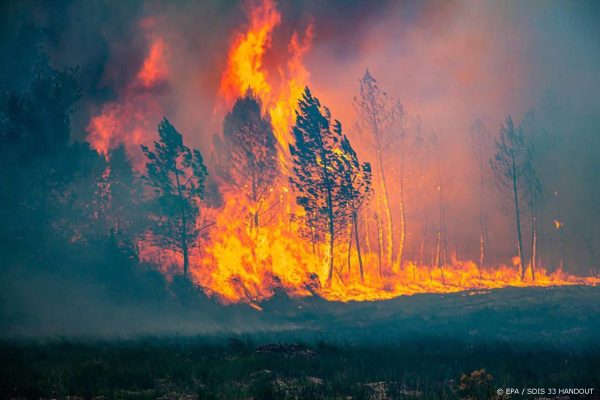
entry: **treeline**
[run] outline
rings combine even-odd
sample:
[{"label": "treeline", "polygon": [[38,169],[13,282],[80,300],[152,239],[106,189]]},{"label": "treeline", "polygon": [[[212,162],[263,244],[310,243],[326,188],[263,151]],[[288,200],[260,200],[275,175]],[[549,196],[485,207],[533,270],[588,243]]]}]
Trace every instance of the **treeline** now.
[{"label": "treeline", "polygon": [[[204,240],[215,221],[203,216],[203,210],[218,208],[222,201],[215,179],[210,179],[201,151],[187,147],[182,136],[165,117],[157,126],[158,139],[151,146],[142,146],[145,163],[143,174],[137,174],[123,145],[112,149],[104,156],[91,149],[88,144],[71,141],[71,114],[81,95],[76,81],[77,70],[56,71],[48,67],[37,71],[27,91],[8,93],[3,103],[0,129],[2,222],[0,235],[5,261],[2,268],[33,272],[39,270],[100,274],[109,280],[133,274],[142,261],[139,246],[141,242],[154,244],[160,249],[172,250],[182,256],[183,277],[189,277],[191,249]],[[333,270],[332,254],[337,233],[353,225],[357,249],[360,245],[357,224],[358,215],[370,192],[370,165],[361,163],[340,125],[307,89],[299,105],[298,121],[294,129],[297,144],[290,146],[294,167],[291,183],[298,193],[298,203],[306,212],[306,226],[313,243],[328,240],[330,252],[329,279]],[[221,149],[216,179],[221,182],[231,182],[246,192],[253,211],[250,217],[251,229],[258,229],[263,224],[261,218],[269,204],[269,192],[275,180],[288,179],[281,174],[276,140],[269,120],[262,114],[260,102],[249,92],[239,99],[225,120],[223,139],[215,138],[215,145]]]},{"label": "treeline", "polygon": [[[144,263],[140,255],[139,243],[149,243],[180,255],[183,279],[190,277],[190,253],[205,243],[215,222],[214,216],[232,187],[248,209],[248,229],[257,231],[270,224],[280,199],[272,190],[276,183],[290,183],[300,213],[277,217],[299,221],[299,233],[312,243],[314,252],[324,244],[328,261],[327,282],[343,267],[334,265],[336,248],[346,252],[348,269],[355,254],[361,281],[365,277],[365,255],[380,276],[391,276],[409,262],[443,270],[452,263],[449,247],[447,190],[450,183],[443,133],[426,133],[419,118],[409,114],[400,102],[385,93],[368,70],[360,81],[360,94],[354,101],[356,120],[349,136],[307,87],[299,101],[289,149],[281,149],[259,99],[250,91],[237,100],[223,121],[223,134],[215,137],[209,167],[200,151],[187,146],[180,132],[165,118],[157,124],[157,141],[141,148],[145,166],[143,173],[136,172],[124,146],[114,148],[104,157],[84,143],[72,141],[70,117],[81,95],[77,82],[77,70],[56,71],[47,66],[39,67],[27,90],[7,93],[2,104],[0,123],[1,237],[6,268],[76,270],[113,277],[128,270],[133,277]],[[487,215],[494,204],[490,200],[492,175],[508,202],[507,215],[514,220],[520,273],[523,280],[529,265],[532,280],[540,258],[539,233],[541,206],[559,195],[544,188],[545,151],[553,144],[530,112],[517,127],[509,116],[495,140],[481,121],[473,124],[469,137],[478,171],[479,261],[480,275],[490,264],[490,229]],[[559,231],[563,222],[560,218],[553,221]]]}]

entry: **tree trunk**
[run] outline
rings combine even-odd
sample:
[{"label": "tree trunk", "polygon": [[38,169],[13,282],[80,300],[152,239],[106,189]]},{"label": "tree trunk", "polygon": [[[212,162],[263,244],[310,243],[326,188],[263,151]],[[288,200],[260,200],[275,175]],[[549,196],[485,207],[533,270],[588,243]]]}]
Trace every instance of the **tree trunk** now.
[{"label": "tree trunk", "polygon": [[393,223],[391,210],[389,202],[388,192],[385,177],[383,170],[383,162],[381,152],[379,152],[379,156],[378,158],[381,177],[381,184],[383,196],[382,195],[383,201],[384,211],[386,214],[387,221],[386,230],[386,241],[388,248],[387,247],[386,258],[387,268],[392,268],[393,262],[393,247],[394,242],[393,235]]},{"label": "tree trunk", "polygon": [[[327,192],[327,204],[328,222],[329,244],[328,257],[329,255],[329,261],[328,282],[331,282],[333,273],[333,269],[334,259],[333,260],[334,252],[334,222],[333,203],[331,189],[329,185],[329,180],[330,179],[326,178]],[[323,170],[326,171],[326,166]]]},{"label": "tree trunk", "polygon": [[486,229],[484,217],[484,176],[482,158],[480,154],[480,189],[479,193],[480,201],[479,219],[480,231],[480,253],[478,269],[479,271],[479,277],[482,278],[482,271],[484,267],[485,257],[485,249],[486,245],[485,234]]},{"label": "tree trunk", "polygon": [[359,265],[359,269],[361,282],[364,282],[364,275],[360,245],[358,230],[357,217],[357,211],[353,212],[353,220],[352,222],[354,226],[355,242],[356,246]]},{"label": "tree trunk", "polygon": [[512,156],[512,170],[513,192],[513,196],[515,209],[516,223],[516,227],[518,243],[518,254],[520,262],[521,280],[524,280],[525,276],[525,270],[523,248],[522,234],[521,230],[520,213],[518,193],[517,180],[516,162],[514,154]]},{"label": "tree trunk", "polygon": [[[436,263],[441,272],[442,282],[445,283],[444,269],[447,263],[447,245],[445,235],[445,223],[443,191],[441,169],[441,157],[438,150],[437,158],[438,170],[438,200],[439,216],[437,236],[436,247]],[[443,245],[443,259],[444,257],[443,267],[441,261],[442,243]]]},{"label": "tree trunk", "polygon": [[379,217],[377,213],[375,213],[375,221],[377,226],[378,240],[378,273],[380,277],[383,275],[382,266],[382,258],[383,240],[382,235],[383,237],[383,231],[381,222]]},{"label": "tree trunk", "polygon": [[334,225],[333,216],[332,212],[330,212],[329,219],[329,247],[328,251],[329,261],[328,282],[331,282],[332,278],[333,270],[334,258],[333,260],[334,254]]},{"label": "tree trunk", "polygon": [[364,236],[365,240],[366,252],[368,254],[372,253],[372,248],[369,229],[370,229],[369,218],[369,212],[368,208],[364,214],[364,230],[365,234]]},{"label": "tree trunk", "polygon": [[531,254],[531,260],[530,264],[531,266],[531,270],[532,280],[535,281],[535,274],[537,255],[537,212],[534,205],[532,209],[532,222],[531,220],[532,228],[532,236],[531,247],[532,245]]},{"label": "tree trunk", "polygon": [[559,193],[556,189],[555,193],[557,208],[557,217],[560,224],[558,229],[559,231],[559,242],[560,264],[560,268],[565,269],[565,244],[563,222],[562,214],[561,209],[561,203]]},{"label": "tree trunk", "polygon": [[185,214],[184,199],[179,177],[178,169],[175,169],[175,174],[178,194],[180,206],[181,222],[180,236],[182,253],[183,253],[183,275],[185,279],[188,279],[189,273],[189,256],[188,251],[187,228],[187,219]]},{"label": "tree trunk", "polygon": [[[384,171],[383,154],[383,148],[379,124],[374,110],[372,110],[372,124],[373,130],[376,140],[377,162],[379,177],[381,188],[381,196],[383,201],[384,211],[387,219],[386,234],[386,243],[388,247],[385,255],[387,266],[387,268],[392,268],[393,258],[393,247],[394,243],[393,238],[393,224],[388,192]],[[383,226],[383,217],[380,222]]]},{"label": "tree trunk", "polygon": [[405,210],[403,194],[404,190],[403,184],[404,182],[404,156],[403,143],[402,145],[400,167],[401,169],[400,174],[399,191],[399,195],[400,223],[400,236],[398,245],[397,260],[398,262],[397,268],[401,270],[404,259],[404,252],[406,232],[405,221]]},{"label": "tree trunk", "polygon": [[348,248],[347,259],[348,271],[348,275],[351,276],[351,262],[352,242],[352,231],[353,227],[349,225],[348,234]]}]

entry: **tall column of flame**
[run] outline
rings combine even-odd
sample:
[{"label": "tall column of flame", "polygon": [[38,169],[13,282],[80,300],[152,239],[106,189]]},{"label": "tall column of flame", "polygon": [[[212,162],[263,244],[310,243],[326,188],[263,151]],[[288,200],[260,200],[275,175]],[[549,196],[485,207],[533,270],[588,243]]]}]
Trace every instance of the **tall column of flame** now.
[{"label": "tall column of flame", "polygon": [[285,66],[278,66],[277,71],[279,76],[275,77],[265,67],[265,55],[271,47],[273,31],[281,22],[281,15],[276,8],[272,0],[265,0],[249,12],[249,24],[247,30],[242,33],[238,33],[229,50],[226,69],[222,76],[219,93],[226,106],[231,106],[237,97],[244,95],[248,89],[252,90],[261,100],[264,112],[270,116],[275,135],[281,148],[280,159],[283,169],[287,167],[286,156],[291,138],[290,129],[295,120],[295,110],[304,88],[308,83],[309,73],[303,64],[303,57],[310,48],[313,36],[312,25],[308,26],[302,38],[296,33],[292,35],[287,50],[290,56]]}]

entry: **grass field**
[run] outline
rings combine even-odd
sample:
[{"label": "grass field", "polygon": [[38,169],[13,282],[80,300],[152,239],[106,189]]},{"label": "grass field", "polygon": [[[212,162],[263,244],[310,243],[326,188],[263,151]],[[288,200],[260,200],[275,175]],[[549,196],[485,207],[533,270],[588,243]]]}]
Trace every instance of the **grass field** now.
[{"label": "grass field", "polygon": [[[234,338],[151,338],[121,341],[66,340],[3,342],[0,348],[2,370],[0,386],[3,398],[29,398],[218,399],[419,399],[493,398],[497,388],[514,387],[600,387],[600,349],[588,349],[584,352],[552,349],[546,346],[535,347],[530,345],[522,347],[500,342],[478,344],[435,338],[421,338],[380,346],[352,345],[322,342],[306,343],[263,343],[264,338],[238,337]],[[461,375],[484,369],[486,373],[482,375],[475,374],[461,381]]]},{"label": "grass field", "polygon": [[[58,318],[47,334],[41,334],[46,326],[32,320],[18,329],[0,341],[0,391],[2,399],[286,399],[494,399],[499,388],[600,388],[600,287],[566,287],[561,288],[505,289],[483,293],[465,293],[404,297],[384,302],[332,303],[316,298],[294,299],[279,297],[261,304],[263,312],[241,305],[227,307],[192,299],[187,306],[155,313],[152,320],[135,319],[138,313],[131,314],[128,325],[124,323],[126,314],[94,320],[70,319],[68,325]],[[511,399],[586,399],[594,396],[512,396]],[[61,326],[74,327],[78,322],[83,329],[59,334]],[[220,327],[217,332],[201,332],[203,327]],[[8,329],[17,326],[4,320]]]}]

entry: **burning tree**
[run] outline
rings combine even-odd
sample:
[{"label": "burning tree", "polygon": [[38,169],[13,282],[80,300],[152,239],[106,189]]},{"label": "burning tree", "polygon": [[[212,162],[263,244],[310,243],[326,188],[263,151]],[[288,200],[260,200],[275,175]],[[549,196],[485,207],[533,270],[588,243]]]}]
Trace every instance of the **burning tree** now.
[{"label": "burning tree", "polygon": [[265,201],[269,194],[274,180],[279,174],[277,155],[277,140],[274,135],[269,117],[261,115],[261,103],[249,89],[245,96],[237,100],[231,112],[225,117],[223,125],[223,141],[221,145],[221,156],[225,158],[224,178],[231,184],[243,190],[251,204],[251,226],[256,229],[259,225],[259,217],[266,212],[265,207]]},{"label": "burning tree", "polygon": [[447,178],[445,174],[446,169],[444,163],[444,158],[445,154],[443,151],[444,140],[443,136],[433,132],[430,137],[433,154],[435,158],[435,168],[438,214],[438,220],[436,226],[435,238],[434,258],[433,265],[440,269],[442,281],[445,282],[444,270],[448,264],[448,252],[446,216],[447,212],[446,195],[446,182]]},{"label": "burning tree", "polygon": [[103,173],[99,176],[97,189],[95,194],[97,206],[94,214],[94,220],[100,223],[104,233],[108,232],[113,236],[121,238],[133,237],[144,218],[141,206],[143,194],[143,188],[138,176],[134,170],[124,145],[122,144],[108,152],[107,165]]},{"label": "burning tree", "polygon": [[364,281],[364,272],[361,253],[358,229],[358,217],[359,213],[369,198],[372,192],[371,184],[372,184],[371,164],[367,162],[360,164],[356,153],[352,147],[348,138],[344,135],[341,144],[342,153],[346,164],[346,173],[344,177],[344,184],[342,193],[347,202],[351,217],[351,223],[353,230],[359,264],[359,268],[361,281]]},{"label": "burning tree", "polygon": [[471,125],[470,136],[470,143],[478,165],[479,181],[479,217],[480,239],[480,248],[479,265],[478,263],[480,278],[482,275],[482,270],[486,261],[489,250],[487,221],[485,201],[486,183],[487,172],[486,163],[491,140],[489,132],[481,120],[477,120]]},{"label": "burning tree", "polygon": [[[379,252],[385,252],[384,256],[388,268],[401,267],[403,263],[406,238],[405,178],[406,157],[410,146],[416,143],[416,136],[412,129],[419,125],[416,119],[409,118],[400,102],[390,97],[379,88],[377,81],[368,70],[360,81],[360,96],[354,100],[354,106],[358,117],[356,127],[357,132],[361,137],[375,159],[375,179],[378,189],[376,197],[377,203],[377,229],[379,245]],[[394,235],[395,226],[393,219],[390,192],[392,190],[390,173],[396,173],[398,195],[395,199],[398,207],[398,240],[397,247]]]},{"label": "burning tree", "polygon": [[165,117],[158,125],[159,140],[154,142],[154,152],[142,144],[142,150],[147,159],[147,174],[143,177],[155,194],[153,208],[154,212],[152,230],[154,234],[152,238],[162,247],[174,250],[183,254],[183,274],[187,279],[189,270],[189,245],[198,239],[200,232],[196,224],[200,209],[200,202],[204,197],[207,172],[201,153],[197,149],[192,150],[184,145],[181,135]]},{"label": "burning tree", "polygon": [[532,110],[526,114],[522,123],[526,144],[526,162],[524,171],[526,202],[529,210],[531,221],[531,255],[530,260],[532,279],[535,280],[535,271],[537,267],[539,241],[538,238],[539,212],[543,204],[544,197],[541,173],[543,172],[541,168],[544,154],[552,144],[552,141],[537,125],[534,111]]},{"label": "burning tree", "polygon": [[527,151],[525,143],[525,137],[521,128],[515,128],[512,118],[509,116],[501,127],[498,137],[495,142],[496,152],[494,156],[489,162],[500,187],[508,191],[511,195],[515,213],[518,253],[520,265],[521,279],[525,278],[525,269],[521,223],[521,210],[519,202],[523,195],[523,191],[525,188],[525,177],[527,165]]},{"label": "burning tree", "polygon": [[[318,99],[313,96],[307,87],[298,104],[296,121],[293,131],[296,145],[290,145],[290,151],[293,163],[293,174],[290,178],[291,183],[298,193],[297,202],[307,213],[307,221],[311,229],[317,232],[327,232],[329,268],[327,281],[331,282],[333,271],[333,255],[336,232],[346,227],[351,213],[350,201],[358,201],[357,196],[363,196],[370,181],[370,166],[366,165],[359,165],[356,156],[347,138],[342,132],[341,124],[337,121],[332,122],[329,110],[321,105]],[[353,206],[358,209],[362,203],[362,199]],[[356,178],[357,171],[365,175],[361,178]]]}]

